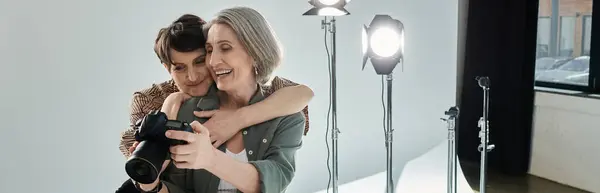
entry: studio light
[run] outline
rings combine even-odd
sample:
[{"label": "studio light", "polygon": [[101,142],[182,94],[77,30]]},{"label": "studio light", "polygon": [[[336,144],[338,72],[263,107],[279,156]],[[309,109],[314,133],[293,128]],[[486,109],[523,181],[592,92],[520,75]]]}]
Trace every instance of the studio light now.
[{"label": "studio light", "polygon": [[[325,47],[328,58],[328,64],[330,83],[330,103],[327,115],[327,126],[326,135],[331,134],[331,153],[329,150],[329,139],[326,143],[328,152],[327,161],[328,170],[331,168],[329,172],[329,179],[327,189],[328,192],[331,184],[333,193],[338,193],[338,136],[340,132],[337,122],[337,100],[336,55],[336,31],[337,33],[335,16],[342,16],[351,14],[343,7],[351,0],[309,0],[308,3],[315,7],[302,14],[305,16],[324,16],[324,18],[321,22],[321,28],[325,30]],[[332,43],[329,45],[328,39]]]},{"label": "studio light", "polygon": [[487,154],[495,148],[495,145],[489,143],[489,120],[488,116],[489,112],[489,96],[490,84],[491,82],[489,77],[485,76],[483,77],[476,77],[478,84],[483,90],[483,109],[482,116],[478,121],[478,126],[480,129],[479,133],[480,143],[478,147],[478,151],[480,151],[480,186],[479,193],[486,193],[486,184],[487,158]]},{"label": "studio light", "polygon": [[[369,26],[364,26],[362,32],[362,41],[363,63],[362,67],[363,71],[369,57],[377,75],[385,75],[387,82],[387,105],[384,113],[385,117],[385,124],[384,128],[385,132],[386,159],[386,193],[394,193],[395,186],[393,181],[392,164],[392,143],[393,139],[392,116],[392,72],[399,63],[403,62],[404,56],[404,27],[402,23],[388,15],[376,15]],[[382,80],[382,90],[383,88],[383,78]]]},{"label": "studio light", "polygon": [[457,164],[458,160],[457,156],[456,135],[456,120],[458,120],[459,112],[459,108],[455,106],[448,108],[450,109],[443,113],[449,118],[443,118],[441,119],[447,122],[448,134],[448,158],[447,163],[448,161],[447,184],[447,193],[457,193]]},{"label": "studio light", "polygon": [[403,62],[404,50],[404,27],[402,23],[388,15],[376,15],[369,26],[363,26],[362,35],[363,71],[369,57],[377,75],[390,75],[398,63]]},{"label": "studio light", "polygon": [[303,14],[304,15],[308,15],[329,16],[336,16],[349,15],[350,13],[344,8],[345,6],[350,0],[309,0],[308,2],[314,7]]}]

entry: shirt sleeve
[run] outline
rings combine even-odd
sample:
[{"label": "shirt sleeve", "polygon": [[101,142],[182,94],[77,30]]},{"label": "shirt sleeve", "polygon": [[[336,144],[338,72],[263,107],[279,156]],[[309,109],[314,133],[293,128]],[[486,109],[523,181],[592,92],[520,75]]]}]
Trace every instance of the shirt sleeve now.
[{"label": "shirt sleeve", "polygon": [[126,130],[121,133],[121,136],[119,148],[123,155],[127,158],[130,156],[129,149],[135,141],[135,130],[134,125],[135,127],[136,122],[143,118],[147,114],[148,114],[150,110],[148,110],[147,105],[151,103],[151,99],[146,95],[137,91],[133,96],[130,106],[130,126]]},{"label": "shirt sleeve", "polygon": [[301,113],[296,113],[282,119],[278,126],[274,135],[272,141],[265,154],[265,159],[250,162],[255,168],[256,166],[260,178],[261,192],[266,193],[279,193],[284,191],[290,183],[295,173],[295,156],[297,151],[302,145],[302,140],[305,120]]},{"label": "shirt sleeve", "polygon": [[[301,85],[290,80],[277,76],[271,81],[271,86],[267,87],[266,92],[266,96],[268,96],[278,90],[285,87]],[[304,133],[302,134],[306,135],[308,133],[309,129],[309,117],[308,104],[302,111],[303,114],[305,119],[304,129]]]}]

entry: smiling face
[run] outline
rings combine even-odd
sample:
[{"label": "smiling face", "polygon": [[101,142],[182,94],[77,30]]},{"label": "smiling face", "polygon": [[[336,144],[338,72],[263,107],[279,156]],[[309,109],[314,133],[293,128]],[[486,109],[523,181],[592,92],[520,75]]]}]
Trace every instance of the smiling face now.
[{"label": "smiling face", "polygon": [[256,84],[254,60],[248,53],[246,49],[233,30],[229,25],[217,23],[211,26],[208,32],[208,37],[206,45],[207,55],[207,62],[212,75],[219,89],[225,91],[233,91],[243,87],[250,87]]},{"label": "smiling face", "polygon": [[208,90],[213,81],[208,68],[205,64],[205,52],[203,48],[188,52],[179,52],[173,49],[170,50],[170,53],[172,61],[172,65],[165,65],[179,90],[192,96],[205,96]]}]

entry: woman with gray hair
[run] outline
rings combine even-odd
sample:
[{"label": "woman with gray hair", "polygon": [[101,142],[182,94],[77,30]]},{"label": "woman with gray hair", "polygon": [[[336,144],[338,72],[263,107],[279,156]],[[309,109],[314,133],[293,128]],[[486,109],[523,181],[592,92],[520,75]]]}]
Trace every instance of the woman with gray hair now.
[{"label": "woman with gray hair", "polygon": [[[250,192],[279,193],[284,192],[294,176],[296,151],[301,147],[305,123],[305,119],[302,113],[297,113],[280,117],[245,128],[218,148],[214,148],[210,141],[209,132],[203,125],[196,121],[191,124],[196,133],[180,131],[167,131],[166,136],[172,139],[188,141],[188,144],[175,146],[170,149],[172,162],[178,168],[165,170],[161,181],[152,184],[142,185],[142,189],[165,193],[201,193]],[[263,87],[267,85],[274,70],[279,66],[282,56],[282,50],[275,34],[266,19],[256,10],[245,7],[235,7],[220,11],[214,20],[205,26],[208,36],[206,44],[207,58],[210,73],[216,83],[221,109],[235,109],[250,105],[264,100]],[[178,112],[173,110],[165,112],[170,119],[178,117]],[[167,106],[162,109],[173,109]]]}]

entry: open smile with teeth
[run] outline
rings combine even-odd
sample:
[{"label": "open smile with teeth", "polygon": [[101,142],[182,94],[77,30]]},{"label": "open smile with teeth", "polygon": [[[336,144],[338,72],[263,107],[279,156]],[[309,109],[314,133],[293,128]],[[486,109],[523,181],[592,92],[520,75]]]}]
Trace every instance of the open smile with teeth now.
[{"label": "open smile with teeth", "polygon": [[216,71],[216,74],[218,77],[227,75],[231,73],[232,71],[232,69],[227,69],[229,70],[220,70]]}]

